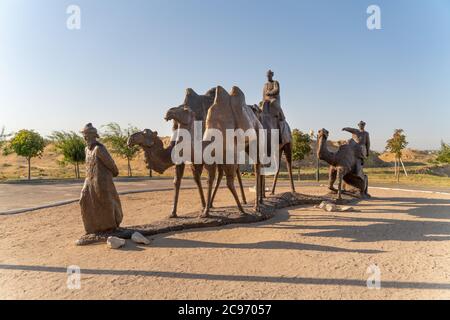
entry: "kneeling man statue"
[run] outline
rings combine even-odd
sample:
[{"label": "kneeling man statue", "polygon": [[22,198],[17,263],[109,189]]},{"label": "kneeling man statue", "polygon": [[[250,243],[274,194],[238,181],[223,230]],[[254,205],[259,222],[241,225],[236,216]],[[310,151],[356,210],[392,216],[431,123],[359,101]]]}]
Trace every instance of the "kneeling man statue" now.
[{"label": "kneeling man statue", "polygon": [[84,128],[81,132],[86,142],[86,177],[81,194],[80,202],[82,218],[85,230],[87,234],[110,231],[118,228],[123,218],[121,203],[112,178],[118,176],[119,171],[114,161],[108,152],[105,146],[97,141],[98,136],[96,128],[94,128],[90,122]]}]

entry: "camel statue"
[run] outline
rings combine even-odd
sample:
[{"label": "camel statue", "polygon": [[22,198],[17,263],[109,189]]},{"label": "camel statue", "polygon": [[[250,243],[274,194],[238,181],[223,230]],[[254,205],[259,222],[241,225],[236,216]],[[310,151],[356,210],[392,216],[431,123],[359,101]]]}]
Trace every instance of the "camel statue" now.
[{"label": "camel statue", "polygon": [[[186,91],[185,99],[183,103],[177,107],[171,108],[166,116],[166,121],[173,120],[174,124],[174,133],[178,128],[180,122],[175,119],[180,116],[180,120],[187,117],[181,112],[185,109],[193,110],[195,121],[202,121],[202,128],[205,129],[205,123],[208,111],[213,104],[216,96],[216,87],[209,90],[203,95],[198,95],[193,89],[189,88]],[[241,172],[240,172],[239,165],[236,169],[236,174],[239,184],[243,204],[247,204],[246,198],[242,182]],[[218,170],[218,175],[215,188],[212,196],[211,205],[212,205],[224,174],[222,166]],[[190,124],[185,124],[186,126],[190,126]],[[171,140],[176,141],[176,138]]]},{"label": "camel statue", "polygon": [[[192,138],[194,135],[194,120],[199,121],[195,114],[190,107],[185,106],[187,105],[180,105],[180,106],[172,108],[168,110],[165,118],[168,122],[171,120],[178,124],[178,129],[185,129],[189,131]],[[247,204],[246,198],[243,185],[240,170],[238,165],[236,168],[236,174],[240,188],[241,195],[243,204]],[[219,166],[218,171],[218,176],[216,180],[216,184],[213,195],[212,194],[211,206],[213,206],[214,199],[224,174],[223,168]],[[200,174],[203,170],[203,163],[199,166]],[[191,150],[195,150],[193,144]],[[193,156],[193,152],[191,152],[191,156]],[[195,105],[191,105],[195,108]],[[204,141],[202,145],[205,145]]]},{"label": "camel statue", "polygon": [[[226,136],[226,130],[231,130],[242,129],[244,133],[249,129],[254,129],[257,135],[262,126],[251,107],[245,104],[245,96],[241,90],[237,87],[233,87],[230,94],[219,85],[216,89],[214,104],[209,108],[206,120],[205,129],[204,141],[208,143],[211,139],[210,135],[213,129],[218,130],[221,134],[223,138],[223,157],[228,153],[230,144],[236,153],[236,138],[231,141],[227,141]],[[205,166],[208,173],[208,190],[206,207],[202,216],[208,216],[212,201],[213,185],[215,178],[217,168],[225,174],[226,178],[227,186],[232,194],[241,213],[245,213],[239,201],[234,185],[234,180],[236,169],[239,165],[238,163],[227,163],[225,157],[216,163]],[[255,210],[259,211],[261,201],[259,188],[260,182],[260,166],[257,159],[253,159],[255,163],[256,189]],[[245,140],[247,153],[250,141],[247,139]],[[234,154],[234,160],[236,160],[236,154]]]},{"label": "camel statue", "polygon": [[[157,136],[157,132],[146,129],[132,135],[128,140],[128,145],[138,145],[143,148],[145,155],[145,160],[149,169],[161,174],[171,167],[175,165],[174,192],[174,202],[172,212],[170,216],[172,218],[177,217],[177,208],[180,188],[185,168],[185,164],[175,164],[172,159],[172,151],[176,144],[175,138],[168,147],[164,148],[161,138]],[[204,95],[198,95],[193,89],[187,89],[184,103],[180,106],[169,109],[165,116],[166,121],[173,121],[174,135],[180,129],[187,129],[193,137],[194,124],[194,120],[200,121],[207,116],[203,114],[214,102],[215,90],[210,90]],[[201,175],[203,171],[203,164],[195,164],[191,158],[191,167],[194,179],[199,192],[202,205],[204,210],[206,204],[201,183]],[[238,177],[240,188],[244,203],[246,203],[245,195],[239,170],[237,167]],[[193,156],[193,149],[191,149],[191,155]],[[203,116],[198,117],[197,113]],[[193,110],[197,110],[196,114]],[[220,181],[216,184],[219,185]]]},{"label": "camel statue", "polygon": [[[163,142],[160,137],[158,137],[157,132],[146,128],[145,130],[135,133],[129,137],[128,142],[129,146],[139,145],[144,150],[147,167],[161,174],[171,167],[175,165],[176,175],[174,181],[174,187],[175,191],[173,208],[170,217],[173,218],[177,217],[177,208],[180,186],[185,167],[185,163],[176,165],[172,160],[172,151],[175,145],[171,144],[168,148],[164,148]],[[203,208],[206,204],[201,183],[201,174],[203,169],[202,165],[191,164],[193,175],[193,177],[198,189]]]},{"label": "camel statue", "polygon": [[[209,90],[203,95],[198,94],[191,88],[187,88],[184,101],[179,107],[170,108],[165,117],[166,121],[173,120],[175,133],[178,128],[188,128],[193,138],[193,120],[188,114],[183,111],[187,109],[192,111],[194,116],[195,121],[202,121],[202,129],[205,130],[205,122],[209,108],[213,105],[216,95],[216,87]],[[239,184],[243,204],[247,204],[244,188],[243,187],[239,165],[236,169],[236,174]],[[216,181],[216,185],[212,196],[211,205],[212,207],[215,196],[219,188],[224,172],[221,166],[218,170],[218,177]],[[173,143],[176,143],[177,139],[173,138]],[[179,126],[181,122],[183,126]]]},{"label": "camel statue", "polygon": [[[259,118],[263,128],[267,130],[267,139],[269,148],[268,152],[271,152],[270,148],[271,144],[270,141],[271,137],[270,132],[274,129],[278,129],[280,133],[279,154],[279,163],[281,163],[283,152],[285,156],[290,181],[291,191],[295,193],[295,189],[292,171],[292,137],[290,128],[286,121],[284,121],[284,127],[280,129],[280,123],[277,109],[271,108],[269,104],[261,102],[259,106],[260,111],[259,114]],[[280,170],[280,165],[274,177],[271,192],[271,194],[274,195],[279,174]],[[263,195],[265,192],[264,177],[262,177],[262,185]]]},{"label": "camel statue", "polygon": [[[329,175],[329,189],[334,192],[337,192],[339,201],[342,199],[343,186],[343,182],[359,190],[361,198],[370,197],[367,192],[368,188],[368,179],[365,174],[363,178],[357,175],[356,171],[357,161],[361,161],[356,156],[357,152],[361,152],[356,148],[360,147],[356,143],[352,144],[352,143],[341,145],[337,152],[330,152],[327,147],[327,141],[329,133],[325,128],[318,131],[318,145],[317,154],[320,159],[325,161],[330,164]],[[336,180],[338,180],[338,189],[333,188]]]}]

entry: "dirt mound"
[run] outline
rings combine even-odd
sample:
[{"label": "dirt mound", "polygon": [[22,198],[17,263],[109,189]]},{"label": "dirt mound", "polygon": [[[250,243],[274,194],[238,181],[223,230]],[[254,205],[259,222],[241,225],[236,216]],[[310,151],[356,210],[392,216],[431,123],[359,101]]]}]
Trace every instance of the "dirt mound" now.
[{"label": "dirt mound", "polygon": [[[53,144],[50,144],[45,147],[43,154],[40,158],[33,158],[31,161],[31,173],[33,179],[40,178],[75,178],[73,165],[62,165],[61,161],[63,158],[56,150]],[[5,156],[0,153],[0,180],[5,179],[25,179],[27,175],[27,162],[25,158],[12,154]],[[149,172],[145,164],[143,151],[140,151],[136,158],[131,161],[133,175],[146,176]],[[120,176],[127,176],[127,161],[115,154],[111,154],[119,169]],[[162,140],[166,146],[170,143],[170,137],[166,137]],[[84,166],[81,164],[81,173],[84,178]],[[172,168],[168,170],[168,174],[172,173]],[[153,176],[159,176],[157,173],[153,172]]]},{"label": "dirt mound", "polygon": [[[404,162],[417,163],[427,163],[434,158],[434,155],[427,151],[424,151],[412,149],[405,149],[402,154],[402,159]],[[393,153],[387,152],[382,153],[379,158],[385,162],[394,162],[395,160],[395,156]]]}]

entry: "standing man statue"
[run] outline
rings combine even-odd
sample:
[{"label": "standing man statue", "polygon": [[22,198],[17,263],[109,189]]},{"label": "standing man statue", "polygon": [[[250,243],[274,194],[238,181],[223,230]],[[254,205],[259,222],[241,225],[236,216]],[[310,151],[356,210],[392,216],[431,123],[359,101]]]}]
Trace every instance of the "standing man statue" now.
[{"label": "standing man statue", "polygon": [[341,130],[349,132],[352,134],[352,139],[349,140],[349,144],[355,143],[360,146],[357,153],[357,157],[361,159],[360,165],[357,166],[356,171],[358,175],[364,179],[364,174],[362,170],[363,165],[365,160],[369,157],[370,147],[370,138],[369,134],[365,129],[366,124],[364,121],[360,121],[358,125],[359,129],[346,127]]},{"label": "standing man statue", "polygon": [[91,123],[88,123],[81,132],[86,142],[87,146],[85,150],[86,154],[86,177],[81,194],[80,202],[82,218],[86,234],[111,231],[119,227],[123,217],[122,209],[120,199],[113,182],[113,177],[117,177],[119,172],[115,163],[105,147],[105,146],[97,141],[98,136],[97,129],[93,127]]}]

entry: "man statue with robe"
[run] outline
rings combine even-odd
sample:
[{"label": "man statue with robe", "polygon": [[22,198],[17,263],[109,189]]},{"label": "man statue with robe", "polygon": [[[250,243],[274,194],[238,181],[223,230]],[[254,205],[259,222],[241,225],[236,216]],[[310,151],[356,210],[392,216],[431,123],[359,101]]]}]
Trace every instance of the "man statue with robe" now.
[{"label": "man statue with robe", "polygon": [[97,141],[98,136],[96,128],[95,129],[90,122],[84,128],[81,132],[86,142],[86,178],[81,193],[80,202],[82,219],[86,233],[88,234],[111,231],[119,227],[123,217],[121,203],[112,178],[118,176],[119,172],[117,166],[104,145]]}]

